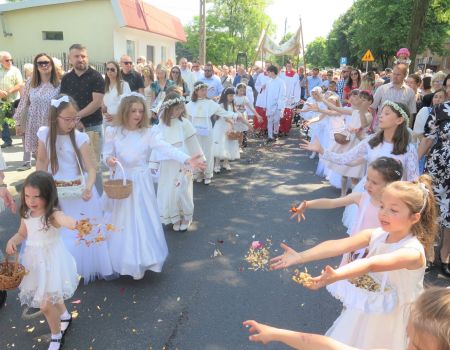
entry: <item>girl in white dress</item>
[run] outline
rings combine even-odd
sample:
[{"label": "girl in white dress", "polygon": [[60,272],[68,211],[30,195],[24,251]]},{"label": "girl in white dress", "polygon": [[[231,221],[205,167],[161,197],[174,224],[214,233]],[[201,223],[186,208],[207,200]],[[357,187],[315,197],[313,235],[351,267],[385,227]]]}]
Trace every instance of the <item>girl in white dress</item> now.
[{"label": "girl in white dress", "polygon": [[[193,193],[193,178],[192,169],[185,166],[174,160],[164,158],[157,150],[152,152],[150,159],[150,167],[159,169],[160,173],[157,190],[157,200],[161,222],[166,225],[173,224],[173,231],[186,231],[189,227],[192,221],[194,208]],[[162,105],[162,112],[159,125],[155,127],[159,129],[163,140],[187,154],[193,156],[203,153],[197,139],[195,129],[186,117],[185,101],[183,97],[176,93],[172,92],[167,94]]]},{"label": "girl in white dress", "polygon": [[192,94],[191,101],[186,106],[186,108],[189,119],[197,131],[197,137],[205,157],[207,165],[205,170],[196,174],[195,176],[197,182],[201,182],[204,180],[205,185],[210,185],[213,175],[214,162],[213,147],[213,126],[211,117],[216,116],[220,118],[225,118],[232,119],[233,121],[237,120],[239,114],[235,112],[225,110],[217,103],[207,98],[208,85],[199,81],[194,84],[194,90]]},{"label": "girl in white dress", "polygon": [[366,258],[357,259],[336,269],[326,265],[320,277],[308,279],[306,286],[311,289],[318,289],[326,286],[330,293],[343,302],[344,308],[341,314],[326,334],[332,338],[353,347],[364,349],[381,348],[392,350],[405,349],[407,345],[406,328],[410,304],[423,292],[423,281],[426,264],[424,248],[432,245],[437,231],[435,202],[431,187],[430,178],[424,176],[416,183],[399,181],[389,184],[383,192],[379,214],[380,228],[365,230],[347,238],[324,242],[308,250],[298,253],[283,243],[284,254],[272,260],[272,269],[281,269],[294,265],[325,259],[369,247],[369,252]]},{"label": "girl in white dress", "polygon": [[[51,173],[58,186],[68,186],[74,181],[80,180],[81,175],[85,180],[85,188],[80,198],[60,198],[60,206],[64,212],[77,220],[88,219],[95,224],[103,224],[103,212],[101,208],[101,200],[95,187],[96,169],[90,151],[89,136],[85,133],[80,132],[74,128],[79,120],[76,116],[77,110],[76,102],[67,95],[62,95],[51,101],[49,120],[49,127],[41,127],[37,134],[39,139],[36,170],[42,170]],[[77,239],[77,232],[62,228],[62,235],[64,243],[76,261],[78,272],[84,279],[85,284],[94,279],[112,277],[113,271],[106,242],[100,242],[91,245],[81,244]],[[97,234],[98,228],[93,226],[91,234]]]},{"label": "girl in white dress", "polygon": [[[248,130],[249,123],[247,119],[241,115],[236,122],[229,118],[219,118],[214,125],[213,138],[213,153],[215,161],[214,170],[215,173],[219,173],[221,169],[221,161],[223,161],[222,167],[226,170],[232,170],[229,161],[232,160],[240,159],[240,139],[230,139],[228,136],[228,132],[236,131],[241,133],[245,130]],[[235,92],[233,87],[229,87],[222,92],[219,102],[219,105],[225,110],[231,112],[236,112],[234,101]]]},{"label": "girl in white dress", "polygon": [[61,240],[60,228],[64,227],[70,230],[74,230],[76,226],[76,221],[59,210],[57,191],[54,180],[50,174],[42,171],[36,171],[28,176],[24,182],[21,197],[21,206],[20,210],[21,222],[18,232],[8,241],[6,249],[7,254],[17,254],[17,246],[26,240],[24,252],[22,258],[22,263],[27,272],[20,285],[19,299],[21,303],[33,308],[40,308],[44,315],[51,331],[51,341],[48,350],[56,350],[62,347],[64,333],[67,329],[71,322],[71,316],[67,310],[64,301],[72,297],[78,285],[79,280],[75,261]]},{"label": "girl in white dress", "polygon": [[[430,287],[425,290],[418,298],[411,307],[411,312],[406,330],[409,340],[407,348],[403,348],[398,350],[416,350],[420,349],[435,350],[450,350],[450,337],[448,333],[450,328],[450,288]],[[257,322],[253,320],[248,320],[242,323],[248,328],[250,333],[249,340],[256,343],[268,344],[274,342],[278,342],[283,343],[294,349],[301,350],[359,350],[325,336],[277,328]],[[377,346],[377,350],[386,350]]]},{"label": "girl in white dress", "polygon": [[[257,118],[259,123],[263,123],[263,118],[258,114],[253,104],[254,101],[252,88],[241,82],[237,85],[236,89],[236,93],[234,96],[234,104],[237,112],[241,113],[247,121],[253,120],[253,118]],[[243,135],[241,143],[243,147],[247,147],[247,135],[249,128],[248,123],[238,122],[234,126],[237,131],[242,131]]]},{"label": "girl in white dress", "polygon": [[114,179],[124,178],[116,165],[119,161],[124,169],[126,177],[132,181],[132,192],[128,198],[122,199],[106,199],[106,206],[110,212],[112,223],[118,231],[108,241],[109,250],[114,271],[122,275],[129,275],[136,279],[142,279],[146,270],[151,270],[157,272],[161,272],[165,260],[168,254],[168,250],[162,227],[152,178],[149,166],[149,161],[152,150],[156,150],[168,159],[173,159],[184,165],[189,165],[193,168],[205,169],[201,154],[191,157],[177,148],[162,140],[161,134],[157,129],[149,127],[149,120],[148,113],[145,107],[145,97],[137,93],[133,93],[123,97],[119,106],[117,117],[117,126],[106,128],[103,152],[103,158],[107,166],[114,170]]},{"label": "girl in white dress", "polygon": [[[419,176],[417,153],[417,149],[414,144],[410,142],[410,134],[407,127],[409,122],[409,115],[407,107],[403,104],[390,101],[385,101],[379,120],[379,125],[380,131],[373,136],[366,137],[355,147],[347,152],[339,154],[323,148],[317,139],[313,144],[303,139],[303,144],[300,148],[321,154],[323,159],[337,164],[350,165],[356,165],[362,162],[370,163],[377,158],[384,156],[391,157],[401,162],[404,168],[403,179],[410,181],[415,179]],[[357,208],[353,205],[346,208],[343,217],[343,222],[350,233],[356,216]],[[353,192],[362,192],[364,189],[365,177],[353,188]]]}]

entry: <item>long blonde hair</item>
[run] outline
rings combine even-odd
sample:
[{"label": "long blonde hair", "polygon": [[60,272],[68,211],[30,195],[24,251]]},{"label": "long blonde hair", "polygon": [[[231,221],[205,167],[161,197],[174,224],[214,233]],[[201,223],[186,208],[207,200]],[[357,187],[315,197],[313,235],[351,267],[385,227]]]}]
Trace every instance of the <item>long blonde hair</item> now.
[{"label": "long blonde hair", "polygon": [[[186,118],[186,113],[185,104],[184,102],[180,102],[172,105],[164,109],[162,114],[161,115],[160,119],[165,125],[169,126],[171,125],[172,113],[173,108],[180,104],[184,106],[184,111],[182,115],[178,118],[182,122],[182,118]],[[164,100],[164,102],[178,98],[182,97],[183,96],[175,92],[172,92],[167,94]]]},{"label": "long blonde hair", "polygon": [[144,128],[149,128],[150,124],[147,108],[143,98],[136,96],[130,95],[132,96],[125,96],[121,98],[121,100],[114,123],[116,125],[126,127],[128,123],[128,120],[131,107],[134,103],[139,103],[143,105],[144,111],[143,119],[139,122],[138,127],[139,129]]},{"label": "long blonde hair", "polygon": [[436,221],[436,204],[431,185],[432,181],[431,177],[428,175],[421,175],[417,182],[397,181],[391,183],[386,187],[385,191],[395,191],[395,195],[406,204],[412,214],[420,213],[420,220],[412,226],[411,231],[418,239],[426,249],[429,249],[434,242],[438,227]]},{"label": "long blonde hair", "polygon": [[[56,141],[58,134],[58,128],[57,119],[61,112],[67,108],[71,106],[77,111],[79,110],[75,100],[69,96],[69,102],[61,102],[58,107],[50,106],[49,113],[49,131],[47,139],[47,144],[49,148],[49,157],[50,167],[53,175],[57,173],[59,168],[56,146]],[[75,126],[68,134],[69,138],[77,156],[81,166],[83,170],[84,168],[80,151],[76,143],[75,132]],[[54,98],[59,99],[64,96],[66,96],[63,93]]]}]

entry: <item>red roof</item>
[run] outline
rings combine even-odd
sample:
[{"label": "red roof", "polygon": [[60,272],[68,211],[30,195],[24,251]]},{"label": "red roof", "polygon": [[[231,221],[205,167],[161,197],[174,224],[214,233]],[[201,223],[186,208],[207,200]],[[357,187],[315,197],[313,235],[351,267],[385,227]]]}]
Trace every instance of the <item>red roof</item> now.
[{"label": "red roof", "polygon": [[157,34],[175,39],[179,41],[186,42],[186,34],[179,18],[146,3],[142,0],[118,0],[125,23],[125,26]]}]

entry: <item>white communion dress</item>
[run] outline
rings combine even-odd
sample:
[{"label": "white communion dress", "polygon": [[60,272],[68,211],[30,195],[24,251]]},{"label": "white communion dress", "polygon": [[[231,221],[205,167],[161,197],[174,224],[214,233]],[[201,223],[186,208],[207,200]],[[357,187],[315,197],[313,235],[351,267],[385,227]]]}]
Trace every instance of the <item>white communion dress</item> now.
[{"label": "white communion dress", "polygon": [[76,290],[79,282],[75,260],[66,248],[61,239],[60,230],[52,226],[46,227],[43,216],[35,217],[29,217],[24,219],[27,231],[27,238],[21,262],[27,272],[22,281],[19,287],[20,290],[19,295],[20,302],[34,308],[40,308],[43,302],[56,303],[60,303],[72,297]]},{"label": "white communion dress", "polygon": [[[108,242],[111,259],[114,271],[122,275],[129,275],[136,279],[142,279],[146,270],[161,272],[165,260],[168,254],[168,250],[162,226],[153,182],[149,165],[151,151],[156,150],[168,159],[173,159],[181,163],[187,161],[190,157],[178,149],[163,140],[157,128],[143,128],[135,130],[128,130],[120,126],[106,128],[103,155],[105,161],[111,156],[117,158],[124,168],[126,177],[132,181],[132,192],[128,198],[122,199],[110,199],[104,194],[106,207],[110,212],[111,221],[117,231]],[[117,168],[114,175],[115,179],[124,178],[122,174]]]}]

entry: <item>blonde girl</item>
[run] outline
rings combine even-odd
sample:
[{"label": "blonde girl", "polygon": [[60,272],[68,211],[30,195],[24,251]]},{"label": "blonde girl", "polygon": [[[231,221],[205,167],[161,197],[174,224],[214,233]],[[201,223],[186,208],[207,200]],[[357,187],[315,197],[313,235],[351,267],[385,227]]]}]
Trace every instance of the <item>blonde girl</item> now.
[{"label": "blonde girl", "polygon": [[6,250],[7,254],[17,254],[19,244],[26,241],[22,259],[22,263],[28,272],[24,277],[19,287],[19,299],[21,303],[34,308],[40,308],[45,317],[51,332],[51,338],[48,350],[59,350],[63,344],[63,337],[71,323],[72,318],[63,301],[71,298],[76,290],[79,282],[75,260],[61,241],[60,228],[64,227],[71,230],[75,229],[76,221],[59,210],[57,190],[55,183],[51,175],[42,171],[36,171],[28,176],[24,183],[21,195],[21,206],[20,210],[21,222],[18,231],[7,243]]},{"label": "blonde girl", "polygon": [[[49,117],[49,126],[40,128],[37,134],[39,139],[37,157],[36,170],[49,171],[59,187],[72,186],[74,181],[80,181],[80,177],[84,177],[85,183],[85,188],[80,197],[60,198],[59,202],[62,210],[76,220],[88,219],[93,223],[99,224],[103,222],[103,215],[100,198],[95,187],[96,169],[92,158],[88,134],[77,131],[75,126],[80,121],[77,117],[78,108],[75,101],[67,95],[60,95],[51,101]],[[61,233],[65,245],[76,261],[78,272],[84,279],[85,284],[96,278],[106,278],[113,274],[110,258],[106,242],[100,242],[89,247],[84,244],[80,244],[77,238],[77,232],[64,228]],[[97,229],[93,228],[91,234],[97,233]]]},{"label": "blonde girl", "polygon": [[273,269],[281,269],[291,266],[333,257],[368,247],[369,252],[366,258],[358,259],[336,269],[326,266],[320,276],[310,279],[306,286],[311,289],[317,289],[327,286],[331,294],[343,302],[344,308],[341,314],[326,334],[336,340],[357,348],[369,349],[377,347],[394,350],[407,348],[406,328],[408,317],[408,306],[423,292],[423,281],[426,264],[425,249],[433,244],[436,232],[436,209],[431,187],[431,179],[427,176],[422,176],[417,183],[398,181],[389,184],[383,192],[378,218],[382,227],[374,229],[368,229],[347,238],[323,242],[308,250],[297,252],[283,243],[284,254],[271,260]]},{"label": "blonde girl", "polygon": [[[165,260],[168,254],[168,250],[163,231],[151,174],[148,163],[152,152],[156,150],[167,159],[174,160],[181,164],[202,170],[205,166],[201,155],[191,157],[169,143],[163,140],[160,132],[155,128],[149,128],[149,117],[146,109],[144,96],[137,93],[132,93],[122,98],[117,115],[117,125],[106,129],[103,158],[107,166],[113,171],[115,180],[125,176],[133,182],[132,192],[128,198],[122,199],[111,199],[105,198],[106,207],[110,213],[112,223],[120,232],[114,234],[108,242],[109,250],[114,271],[122,275],[129,275],[136,279],[142,279],[147,270],[161,272]],[[124,169],[123,174],[120,167]]]}]

